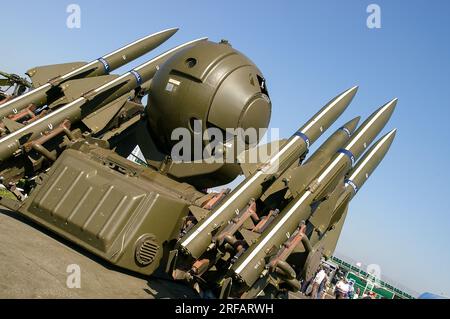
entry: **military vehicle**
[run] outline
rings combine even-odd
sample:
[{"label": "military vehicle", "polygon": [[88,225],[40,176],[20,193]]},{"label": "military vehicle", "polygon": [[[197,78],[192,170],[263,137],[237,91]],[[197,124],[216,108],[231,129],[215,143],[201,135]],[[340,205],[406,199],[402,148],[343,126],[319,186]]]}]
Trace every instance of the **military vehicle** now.
[{"label": "military vehicle", "polygon": [[[351,119],[327,139],[314,154],[307,156],[309,147],[343,114],[359,88],[353,87],[336,96],[287,140],[260,143],[270,121],[272,106],[264,76],[254,63],[224,40],[217,43],[202,38],[177,46],[119,76],[110,72],[160,45],[174,34],[177,29],[169,29],[146,37],[89,63],[79,62],[36,67],[26,73],[32,80],[26,93],[21,89],[19,94],[0,105],[0,175],[2,179],[0,204],[8,208],[109,262],[126,270],[145,275],[163,272],[173,280],[185,283],[200,293],[207,292],[221,298],[239,298],[276,297],[299,289],[301,280],[309,280],[314,274],[321,259],[330,257],[334,250],[351,200],[385,155],[395,136],[394,129],[366,151],[392,115],[397,99],[388,102],[358,127],[359,118]],[[212,192],[207,190],[227,184],[243,174],[244,180],[231,191]],[[251,139],[245,132],[258,132]],[[184,137],[184,147],[180,149],[180,137]]]}]

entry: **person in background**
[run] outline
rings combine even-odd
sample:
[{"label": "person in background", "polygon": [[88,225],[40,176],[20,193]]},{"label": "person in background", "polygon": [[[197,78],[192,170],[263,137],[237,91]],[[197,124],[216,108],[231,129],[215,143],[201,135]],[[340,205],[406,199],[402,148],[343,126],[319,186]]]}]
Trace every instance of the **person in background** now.
[{"label": "person in background", "polygon": [[349,289],[348,290],[348,299],[354,299],[354,281],[350,281],[348,284]]},{"label": "person in background", "polygon": [[328,270],[326,271],[325,272],[325,276],[321,283],[320,284],[318,290],[318,298],[316,299],[323,299],[323,294],[325,290],[329,280],[330,271]]},{"label": "person in background", "polygon": [[349,286],[347,282],[346,278],[343,278],[337,282],[335,289],[335,293],[336,299],[347,299],[348,297]]},{"label": "person in background", "polygon": [[353,297],[353,299],[359,299],[361,293],[360,288],[357,288],[355,293]]},{"label": "person in background", "polygon": [[311,296],[312,299],[318,299],[318,295],[320,284],[321,286],[322,281],[324,281],[326,277],[326,273],[324,269],[321,267],[319,271],[315,277],[313,281],[313,284]]}]

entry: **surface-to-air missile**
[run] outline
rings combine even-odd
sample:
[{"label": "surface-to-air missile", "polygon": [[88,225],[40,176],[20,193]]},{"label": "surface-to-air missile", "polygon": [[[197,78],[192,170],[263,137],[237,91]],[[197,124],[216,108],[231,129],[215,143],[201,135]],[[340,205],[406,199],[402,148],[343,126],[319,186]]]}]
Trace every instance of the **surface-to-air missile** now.
[{"label": "surface-to-air missile", "polygon": [[[58,82],[58,97],[55,101],[55,92],[50,101],[43,88],[48,88],[53,82],[41,85],[25,94],[0,106],[0,113],[8,114],[10,109],[15,108],[13,114],[3,118],[0,124],[0,169],[3,179],[8,184],[27,175],[35,174],[54,161],[62,150],[82,136],[100,137],[104,135],[113,136],[115,129],[123,129],[128,121],[144,111],[140,99],[148,88],[158,67],[179,50],[207,39],[204,38],[188,42],[165,52],[120,76],[111,74],[103,75],[106,71],[114,69],[152,49],[172,35],[178,29],[169,29],[139,40],[65,75],[60,77],[64,79]],[[24,110],[20,111],[25,102],[35,101]],[[44,68],[45,73],[49,67],[53,72],[60,65],[37,68]],[[105,65],[102,72],[98,64]],[[80,71],[90,69],[89,74]],[[80,74],[89,77],[79,79]]]},{"label": "surface-to-air missile", "polygon": [[[235,216],[236,212],[244,208],[252,198],[259,198],[263,193],[265,184],[272,178],[280,174],[305,154],[311,144],[318,139],[325,130],[329,128],[340,115],[344,112],[356,93],[358,87],[354,87],[345,91],[334,98],[317,113],[290,138],[284,144],[276,154],[260,165],[247,170],[248,176],[221,202],[214,208],[208,216],[197,224],[184,236],[180,240],[178,244],[183,255],[191,257],[193,261],[197,260],[206,250],[210,250],[214,248],[215,244],[212,240],[215,233],[219,232]],[[182,263],[185,266],[189,262],[183,259]]]},{"label": "surface-to-air missile", "polygon": [[[285,244],[296,231],[302,232],[301,238],[322,236],[329,224],[326,220],[330,220],[339,197],[343,192],[345,178],[349,173],[355,162],[383,128],[392,114],[398,100],[394,99],[372,114],[357,130],[344,147],[338,150],[329,163],[323,169],[319,170],[312,181],[307,180],[303,183],[297,180],[306,178],[299,168],[299,174],[293,173],[293,178],[287,183],[293,198],[277,217],[261,235],[257,242],[249,247],[233,264],[230,270],[231,276],[238,284],[237,292],[250,288],[263,276],[267,275],[267,258],[271,258],[277,249],[282,249]],[[309,254],[306,264],[310,261],[313,265],[319,261],[324,249],[320,246],[321,240],[316,240],[315,246],[310,243],[303,246]],[[296,273],[293,268],[289,269],[285,262],[283,267],[277,268],[277,263],[270,265],[284,275],[285,275],[291,285],[298,288],[300,284],[295,284]],[[226,284],[223,288],[223,294],[232,289],[230,280],[226,280]],[[360,167],[376,167],[378,163],[367,166],[363,162]],[[373,149],[378,150],[384,139]],[[296,228],[307,221],[306,227]],[[311,277],[314,271],[312,271],[306,276]],[[302,270],[308,272],[308,265]],[[359,174],[360,170],[356,168],[355,172]],[[369,154],[368,160],[374,157]],[[381,160],[380,155],[374,158]],[[347,182],[352,184],[350,177]],[[386,138],[394,135],[390,134]],[[290,181],[294,181],[291,186]]]},{"label": "surface-to-air missile", "polygon": [[[327,231],[334,207],[343,188],[345,177],[356,160],[386,124],[396,105],[396,99],[386,104],[366,120],[354,134],[359,117],[350,121],[334,133],[315,153],[302,163],[302,155],[306,150],[306,145],[311,133],[305,133],[305,128],[315,128],[314,140],[335,121],[348,105],[356,92],[356,87],[346,91],[332,100],[303,127],[298,131],[265,163],[261,163],[252,171],[243,166],[248,176],[204,218],[182,236],[177,245],[175,250],[171,252],[167,270],[176,279],[194,283],[198,288],[204,280],[216,282],[221,288],[220,296],[256,297],[267,285],[268,260],[280,249],[291,236],[291,251],[301,245],[303,252],[303,261],[296,261],[296,267],[292,267],[284,260],[277,259],[278,265],[275,271],[289,276],[282,283],[292,290],[300,288],[297,277],[310,278],[314,273],[322,257],[326,256],[324,235]],[[275,169],[270,170],[274,158],[280,160]],[[299,151],[293,140],[303,141],[300,145],[304,147]],[[282,257],[286,259],[292,254],[283,249]],[[254,176],[259,177],[257,185]],[[321,117],[325,122],[316,121]],[[262,274],[265,279],[258,280]],[[330,112],[327,118],[326,112]],[[282,157],[286,153],[290,155]]]},{"label": "surface-to-air missile", "polygon": [[[44,116],[21,127],[0,139],[1,158],[7,162],[17,158],[17,151],[22,152],[30,141],[39,147],[31,149],[51,159],[49,168],[23,179],[34,182],[22,192],[28,197],[18,196],[22,201],[2,195],[1,204],[18,211],[36,222],[118,266],[144,274],[152,274],[167,256],[183,227],[192,217],[208,213],[208,207],[221,198],[218,194],[209,194],[202,190],[228,183],[237,177],[241,171],[238,163],[215,163],[177,162],[172,160],[170,144],[176,143],[171,136],[174,128],[184,128],[191,133],[194,120],[202,121],[203,128],[210,127],[225,131],[230,128],[267,128],[271,112],[271,105],[262,73],[249,59],[231,47],[227,41],[214,43],[202,38],[171,50],[121,76],[110,79],[86,93],[81,90],[79,95],[72,92],[70,101]],[[43,132],[49,126],[60,128],[65,137],[65,146],[62,152],[51,152],[47,144],[43,150],[40,142],[50,134]],[[135,88],[144,86],[149,95],[147,108],[134,100]],[[143,155],[139,165],[125,158],[138,146]],[[72,81],[86,81],[82,79],[65,82],[61,86],[70,85]],[[131,106],[121,113],[124,103]],[[18,185],[10,191],[17,195]],[[81,126],[64,125],[68,121]],[[130,110],[137,107],[138,113]]]},{"label": "surface-to-air missile", "polygon": [[[245,142],[245,151],[235,154],[238,135],[233,129],[267,129],[271,114],[271,102],[264,77],[255,65],[226,41],[215,43],[203,38],[186,43],[162,54],[120,76],[108,74],[114,69],[140,56],[168,39],[177,29],[171,29],[149,36],[90,63],[72,63],[36,68],[28,71],[33,87],[0,105],[0,152],[2,187],[0,191],[0,204],[16,211],[46,228],[119,267],[146,275],[166,272],[174,279],[184,281],[199,291],[210,290],[219,297],[255,298],[259,295],[276,296],[279,292],[299,290],[300,280],[309,280],[322,258],[331,256],[336,245],[351,199],[383,158],[394,138],[394,130],[370,148],[354,167],[353,165],[385,125],[393,111],[397,100],[386,104],[357,128],[359,117],[349,121],[336,131],[308,158],[308,149],[342,114],[355,96],[358,87],[352,87],[335,97],[288,139],[267,144],[271,154],[263,160],[248,162],[266,146]],[[196,135],[210,137],[206,132],[212,128],[225,133],[216,154],[231,156],[232,161],[199,161],[195,152],[182,161],[176,160],[172,151],[179,141],[174,138],[174,131],[181,128],[189,133],[188,145],[197,145]],[[240,174],[244,174],[244,180],[231,191],[207,192],[206,189],[228,184]],[[208,149],[210,140],[200,140],[200,150]],[[149,98],[145,108],[141,101],[146,94]]]},{"label": "surface-to-air missile", "polygon": [[102,57],[90,62],[76,62],[43,66],[37,67],[29,70],[25,73],[31,78],[33,88],[28,92],[15,99],[0,105],[0,118],[6,117],[12,114],[16,114],[26,108],[32,107],[37,109],[47,104],[50,106],[58,100],[63,94],[60,87],[62,83],[75,79],[95,77],[109,74],[112,71],[142,56],[160,45],[171,37],[179,29],[171,28],[142,38]]}]

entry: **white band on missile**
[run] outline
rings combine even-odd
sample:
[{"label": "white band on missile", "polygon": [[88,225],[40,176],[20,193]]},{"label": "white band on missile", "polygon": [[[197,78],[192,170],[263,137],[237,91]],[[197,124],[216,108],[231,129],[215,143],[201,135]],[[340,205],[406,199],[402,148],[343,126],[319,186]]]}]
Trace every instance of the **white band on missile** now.
[{"label": "white band on missile", "polygon": [[[248,186],[252,182],[259,176],[263,173],[259,171],[249,180],[244,182],[245,184],[241,187],[239,187],[238,191],[234,194],[227,200],[210,216],[194,231],[185,239],[181,241],[181,246],[185,247],[201,232],[218,216],[222,213],[224,209],[242,193]],[[310,121],[305,128],[300,131],[304,134],[310,128],[331,109],[349,92],[356,88],[356,86],[346,91],[338,98]],[[298,135],[293,135],[290,140],[277,154],[269,160],[269,167],[275,163],[298,139],[301,139]],[[306,146],[306,142],[304,141],[304,142]]]},{"label": "white band on missile", "polygon": [[349,129],[345,127],[343,127],[339,128],[344,131],[348,136],[349,137],[351,137],[351,133]]},{"label": "white band on missile", "polygon": [[[167,29],[147,36],[143,38],[137,40],[108,54],[103,56],[102,59],[106,59],[112,56],[137,44],[148,39],[149,38],[153,37],[173,29]],[[84,69],[88,69],[89,68],[98,62],[99,62],[99,60],[95,60],[73,71],[62,76],[61,77],[62,79],[66,79],[79,72]]]},{"label": "white band on missile", "polygon": [[355,178],[371,159],[386,142],[392,135],[393,134],[395,134],[396,130],[394,129],[384,137],[378,143],[374,148],[366,157],[363,162],[357,164],[356,169],[349,178],[350,180],[354,180]]},{"label": "white band on missile", "polygon": [[[357,135],[353,137],[350,141],[345,147],[344,149],[349,150],[353,147],[358,140],[362,137],[369,127],[371,127],[376,120],[389,108],[396,99],[394,99],[383,107],[362,129]],[[339,162],[343,156],[346,156],[344,154],[340,153],[338,157],[334,160],[320,176],[318,179],[319,184],[326,176]]]},{"label": "white band on missile", "polygon": [[345,186],[349,186],[348,185],[352,187],[355,195],[358,191],[359,190],[357,185],[350,179],[346,179],[345,182]]}]

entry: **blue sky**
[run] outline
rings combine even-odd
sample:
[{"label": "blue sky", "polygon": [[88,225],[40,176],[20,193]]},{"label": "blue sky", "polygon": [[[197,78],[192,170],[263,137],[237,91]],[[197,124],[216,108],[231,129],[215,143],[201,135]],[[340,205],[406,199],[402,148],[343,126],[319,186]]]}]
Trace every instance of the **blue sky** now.
[{"label": "blue sky", "polygon": [[[338,247],[338,252],[368,264],[379,264],[384,274],[419,292],[428,291],[450,295],[450,203],[450,172],[447,166],[450,153],[450,107],[450,23],[448,19],[450,1],[357,1],[134,1],[125,2],[113,1],[41,1],[32,2],[9,1],[4,5],[0,70],[22,73],[33,66],[72,61],[90,61],[140,37],[169,27],[180,26],[180,31],[154,53],[160,52],[185,41],[204,36],[216,41],[224,38],[254,61],[265,75],[273,105],[271,127],[280,128],[282,136],[289,136],[333,96],[354,85],[360,85],[358,93],[348,110],[329,132],[356,115],[366,116],[393,97],[399,97],[397,109],[384,132],[397,126],[397,137],[388,155],[352,203]],[[81,29],[66,28],[66,8],[72,2],[81,6]],[[366,27],[367,7],[371,2],[381,6],[381,29],[370,29]],[[150,57],[146,56],[120,70],[125,71]]]}]

